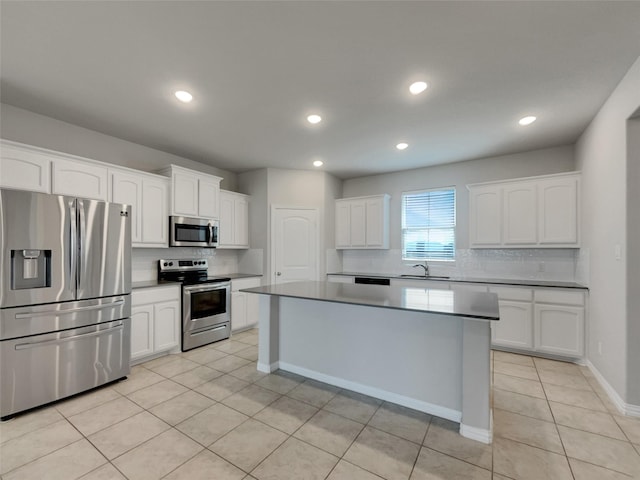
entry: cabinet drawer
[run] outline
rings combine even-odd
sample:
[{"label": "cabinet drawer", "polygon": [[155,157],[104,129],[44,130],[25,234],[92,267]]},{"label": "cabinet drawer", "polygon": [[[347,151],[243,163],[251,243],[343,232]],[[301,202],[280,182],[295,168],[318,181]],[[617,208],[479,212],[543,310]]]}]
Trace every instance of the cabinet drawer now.
[{"label": "cabinet drawer", "polygon": [[259,287],[261,283],[260,277],[250,277],[252,278],[234,279],[231,282],[231,288],[232,292],[244,289],[249,288]]},{"label": "cabinet drawer", "polygon": [[584,306],[584,293],[580,291],[573,291],[544,289],[546,290],[535,290],[535,301],[538,303],[545,303],[571,305]]},{"label": "cabinet drawer", "polygon": [[533,291],[530,289],[514,287],[499,287],[489,286],[489,293],[497,293],[499,300],[510,300],[531,302],[533,298]]},{"label": "cabinet drawer", "polygon": [[138,289],[134,289],[132,293],[132,305],[134,306],[150,304],[180,299],[180,285],[170,285],[168,286],[157,287]]}]

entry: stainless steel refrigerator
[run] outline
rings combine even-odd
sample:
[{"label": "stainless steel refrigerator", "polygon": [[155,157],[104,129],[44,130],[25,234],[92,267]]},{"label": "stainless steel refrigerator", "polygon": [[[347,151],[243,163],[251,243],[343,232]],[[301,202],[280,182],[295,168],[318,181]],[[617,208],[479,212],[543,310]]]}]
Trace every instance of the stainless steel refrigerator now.
[{"label": "stainless steel refrigerator", "polygon": [[6,417],[122,378],[130,373],[131,247],[130,206],[69,197],[0,189],[0,417]]}]

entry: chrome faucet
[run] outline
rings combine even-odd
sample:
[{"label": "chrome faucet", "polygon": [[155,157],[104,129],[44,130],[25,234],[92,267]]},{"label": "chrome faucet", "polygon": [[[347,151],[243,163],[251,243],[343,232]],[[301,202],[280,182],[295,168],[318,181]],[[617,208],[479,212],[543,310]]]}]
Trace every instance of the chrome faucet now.
[{"label": "chrome faucet", "polygon": [[422,264],[416,264],[412,266],[413,268],[420,267],[424,269],[424,277],[429,276],[429,267],[426,261],[425,261],[424,265]]}]

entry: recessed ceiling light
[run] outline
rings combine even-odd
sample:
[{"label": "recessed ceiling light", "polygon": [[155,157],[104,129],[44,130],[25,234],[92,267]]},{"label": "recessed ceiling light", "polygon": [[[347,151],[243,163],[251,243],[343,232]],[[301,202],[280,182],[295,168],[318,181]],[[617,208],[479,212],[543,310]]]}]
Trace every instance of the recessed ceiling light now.
[{"label": "recessed ceiling light", "polygon": [[414,95],[417,95],[421,93],[426,90],[428,86],[426,82],[422,81],[418,81],[411,84],[409,88],[410,92]]},{"label": "recessed ceiling light", "polygon": [[401,142],[396,145],[396,148],[399,150],[403,150],[407,148],[408,148],[409,145],[407,143]]},{"label": "recessed ceiling light", "polygon": [[322,166],[323,164],[324,163],[320,160],[316,160],[313,162],[313,166],[318,167]]},{"label": "recessed ceiling light", "polygon": [[322,120],[321,116],[316,114],[312,114],[307,116],[307,121],[312,124],[317,124],[321,122]]},{"label": "recessed ceiling light", "polygon": [[176,91],[175,94],[176,98],[181,101],[185,103],[190,103],[193,99],[193,98],[192,94],[186,91]]},{"label": "recessed ceiling light", "polygon": [[518,123],[523,126],[526,126],[531,124],[536,121],[537,117],[533,116],[527,116],[522,118],[521,118]]}]

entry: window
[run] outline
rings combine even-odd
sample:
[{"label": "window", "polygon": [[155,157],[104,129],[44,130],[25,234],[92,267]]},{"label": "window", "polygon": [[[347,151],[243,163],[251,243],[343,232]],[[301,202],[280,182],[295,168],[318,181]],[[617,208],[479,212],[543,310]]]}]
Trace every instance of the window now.
[{"label": "window", "polygon": [[455,257],[455,188],[448,187],[424,191],[404,193],[402,197],[402,260],[432,260],[453,261]]}]

